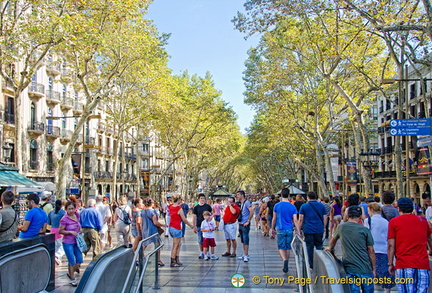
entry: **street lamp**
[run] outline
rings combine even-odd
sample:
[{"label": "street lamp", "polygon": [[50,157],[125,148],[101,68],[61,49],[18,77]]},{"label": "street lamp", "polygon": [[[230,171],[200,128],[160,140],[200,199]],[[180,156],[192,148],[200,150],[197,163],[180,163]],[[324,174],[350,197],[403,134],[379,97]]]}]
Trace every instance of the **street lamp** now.
[{"label": "street lamp", "polygon": [[6,165],[11,157],[13,147],[11,146],[9,142],[6,142],[4,146],[2,147],[3,149],[3,156],[5,160],[5,164],[6,162]]},{"label": "street lamp", "polygon": [[[372,174],[372,170],[373,170],[378,166],[379,160],[380,152],[371,150],[368,152],[364,152],[362,149],[362,151],[359,155],[360,162],[365,170],[371,174]],[[370,189],[373,193],[373,189],[372,180],[371,178],[370,185]]]}]

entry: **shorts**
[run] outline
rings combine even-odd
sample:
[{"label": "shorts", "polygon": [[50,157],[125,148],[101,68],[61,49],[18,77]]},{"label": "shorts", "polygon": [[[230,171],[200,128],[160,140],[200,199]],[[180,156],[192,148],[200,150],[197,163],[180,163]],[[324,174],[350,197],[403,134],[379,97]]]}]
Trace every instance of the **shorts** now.
[{"label": "shorts", "polygon": [[225,239],[229,240],[235,240],[236,238],[237,231],[236,227],[236,223],[225,223],[224,225],[224,229]]},{"label": "shorts", "polygon": [[277,230],[277,239],[278,249],[281,250],[291,250],[291,243],[293,239],[293,231],[292,229],[290,230]]},{"label": "shorts", "polygon": [[215,247],[216,245],[215,239],[213,238],[203,238],[203,247],[206,248],[211,247]]},{"label": "shorts", "polygon": [[363,282],[360,282],[360,280],[356,281],[351,281],[349,285],[350,289],[351,289],[351,293],[361,293],[359,292],[368,293],[374,293],[374,287],[373,278],[374,278],[373,274],[356,274],[347,272],[347,277],[354,280],[359,279],[370,279],[372,280],[367,280]]},{"label": "shorts", "polygon": [[239,224],[239,232],[241,240],[241,244],[242,243],[245,245],[249,245],[249,239],[250,225],[246,226],[243,226],[243,224]]},{"label": "shorts", "polygon": [[169,231],[170,236],[173,238],[181,238],[182,236],[182,231],[181,229],[179,230],[172,227],[169,227],[168,231]]},{"label": "shorts", "polygon": [[201,245],[203,244],[203,235],[201,231],[201,227],[197,227],[197,228],[198,244]]},{"label": "shorts", "polygon": [[100,242],[103,243],[107,243],[108,233],[108,225],[105,223],[102,228],[103,229],[99,232],[100,234]]},{"label": "shorts", "polygon": [[342,220],[342,216],[340,215],[335,215],[334,217],[333,215],[333,220],[336,221],[341,221]]},{"label": "shorts", "polygon": [[418,269],[407,268],[403,269],[396,269],[395,276],[399,279],[403,280],[412,279],[416,282],[406,282],[406,284],[400,284],[402,283],[397,284],[398,292],[406,293],[411,292],[428,292],[428,289],[430,281],[430,271],[425,269]]},{"label": "shorts", "polygon": [[82,253],[76,243],[75,244],[63,243],[63,248],[65,253],[68,260],[68,264],[71,266],[73,266],[77,264],[82,264],[83,262],[83,258]]},{"label": "shorts", "polygon": [[214,215],[214,218],[215,222],[220,222],[221,216],[219,215]]}]

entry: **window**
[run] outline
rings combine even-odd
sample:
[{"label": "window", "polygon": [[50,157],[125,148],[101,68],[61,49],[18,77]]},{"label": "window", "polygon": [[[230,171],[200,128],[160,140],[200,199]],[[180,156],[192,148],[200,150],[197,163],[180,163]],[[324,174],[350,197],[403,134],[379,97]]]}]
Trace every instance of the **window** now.
[{"label": "window", "polygon": [[31,104],[30,115],[30,123],[31,129],[35,129],[36,117],[36,108],[34,103]]},{"label": "window", "polygon": [[14,98],[11,97],[7,97],[7,110],[4,118],[6,123],[11,124],[15,124],[14,111]]},{"label": "window", "polygon": [[142,169],[147,170],[149,169],[149,162],[148,158],[142,158]]},{"label": "window", "polygon": [[147,143],[143,143],[142,145],[142,149],[143,153],[149,153],[149,144]]},{"label": "window", "polygon": [[46,157],[47,167],[47,171],[52,172],[54,169],[54,163],[53,152],[53,148],[52,143],[48,143],[47,146],[47,154],[46,152],[47,158]]},{"label": "window", "polygon": [[106,172],[110,172],[110,167],[109,169],[110,165],[109,167],[109,162],[110,161],[106,160],[105,165],[105,170]]},{"label": "window", "polygon": [[66,102],[67,94],[67,88],[66,84],[63,84],[62,92],[63,102]]},{"label": "window", "polygon": [[30,142],[30,157],[29,168],[32,170],[36,170],[38,166],[38,161],[37,154],[38,146],[36,140],[32,139]]}]

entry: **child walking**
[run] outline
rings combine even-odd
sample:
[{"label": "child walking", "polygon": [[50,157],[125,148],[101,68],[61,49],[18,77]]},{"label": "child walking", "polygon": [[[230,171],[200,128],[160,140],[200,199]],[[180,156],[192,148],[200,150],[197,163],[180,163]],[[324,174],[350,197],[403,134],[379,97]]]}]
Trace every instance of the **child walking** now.
[{"label": "child walking", "polygon": [[[207,260],[211,259],[212,260],[218,260],[218,258],[214,253],[214,249],[216,245],[216,244],[213,233],[216,229],[216,225],[215,224],[212,220],[212,214],[208,211],[203,212],[204,220],[201,225],[201,230],[203,233],[203,251],[205,256],[204,259]],[[211,251],[211,256],[209,253],[209,246]]]}]

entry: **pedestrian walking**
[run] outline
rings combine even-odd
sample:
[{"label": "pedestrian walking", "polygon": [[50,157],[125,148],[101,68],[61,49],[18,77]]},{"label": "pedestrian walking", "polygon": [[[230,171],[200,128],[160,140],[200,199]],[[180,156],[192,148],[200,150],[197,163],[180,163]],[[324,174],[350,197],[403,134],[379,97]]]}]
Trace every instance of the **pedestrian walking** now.
[{"label": "pedestrian walking", "polygon": [[129,240],[131,233],[131,223],[132,213],[131,208],[127,205],[127,196],[122,196],[118,199],[119,205],[114,214],[115,227],[117,235],[117,240],[118,244],[129,245]]},{"label": "pedestrian walking", "polygon": [[106,245],[108,242],[108,237],[109,223],[111,222],[112,214],[109,205],[103,202],[103,196],[101,195],[97,195],[96,198],[96,210],[97,210],[101,213],[103,221],[103,226],[101,232],[100,230],[101,251],[103,252],[105,249]]},{"label": "pedestrian walking", "polygon": [[64,235],[62,242],[65,253],[68,260],[68,271],[67,275],[70,280],[70,284],[77,287],[78,283],[75,277],[75,272],[79,270],[79,266],[83,263],[82,253],[77,244],[76,236],[82,231],[80,221],[80,214],[76,210],[76,204],[72,201],[68,201],[65,206],[66,213],[60,221],[59,230],[60,234]]},{"label": "pedestrian walking", "polygon": [[290,252],[291,250],[291,243],[293,239],[293,229],[295,226],[295,231],[300,235],[300,227],[297,218],[297,209],[293,204],[289,202],[289,198],[290,192],[288,188],[283,188],[281,192],[282,201],[281,201],[274,206],[270,233],[277,236],[277,242],[279,253],[282,259],[283,263],[283,272],[286,273],[288,272]]},{"label": "pedestrian walking", "polygon": [[[389,221],[388,234],[388,246],[389,272],[395,275],[397,279],[404,280],[415,280],[412,282],[400,282],[397,284],[398,292],[410,292],[427,293],[430,283],[430,263],[427,251],[427,244],[432,245],[431,231],[427,221],[423,216],[417,216],[412,214],[414,207],[410,198],[400,198],[397,202],[400,216],[394,218]],[[396,262],[393,261],[395,256]]]},{"label": "pedestrian walking", "polygon": [[65,253],[63,248],[62,241],[63,235],[59,234],[59,231],[60,221],[66,213],[62,208],[63,204],[62,205],[62,200],[58,199],[55,203],[55,208],[49,212],[48,217],[48,223],[51,227],[51,233],[53,233],[55,238],[55,261],[57,265],[61,265],[62,261],[62,258]]},{"label": "pedestrian walking", "polygon": [[[348,221],[345,223],[338,226],[335,233],[330,241],[328,251],[334,252],[335,246],[338,240],[341,240],[343,263],[344,268],[350,281],[350,288],[352,293],[360,292],[361,289],[363,293],[374,293],[374,286],[373,279],[376,274],[376,268],[374,246],[374,241],[371,233],[369,229],[360,224],[361,219],[363,212],[361,207],[357,206],[350,206],[347,212],[348,216]],[[362,278],[362,282],[357,282],[355,281]]]},{"label": "pedestrian walking", "polygon": [[[86,244],[89,251],[92,247],[93,259],[94,261],[101,252],[100,237],[99,233],[102,229],[103,225],[103,219],[101,214],[95,207],[97,202],[93,199],[88,199],[88,207],[83,209],[80,214],[80,222],[84,236]],[[88,250],[83,253],[87,254]]]},{"label": "pedestrian walking", "polygon": [[317,201],[317,196],[315,192],[312,191],[307,193],[308,202],[304,204],[300,207],[299,215],[299,225],[303,230],[303,232],[306,244],[310,268],[313,269],[313,262],[314,246],[317,250],[321,250],[323,246],[323,236],[325,229],[325,224],[327,217],[327,212],[324,205]]}]

